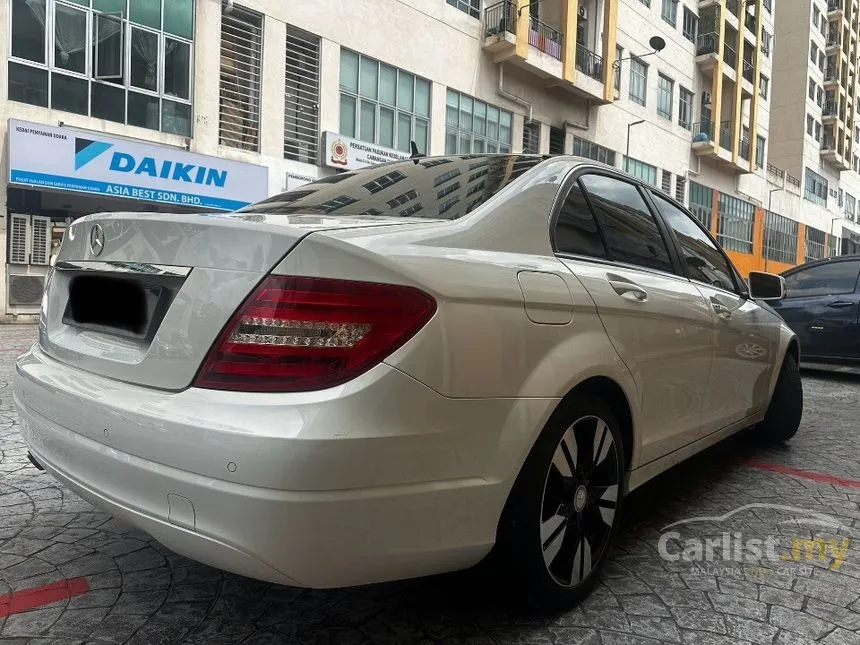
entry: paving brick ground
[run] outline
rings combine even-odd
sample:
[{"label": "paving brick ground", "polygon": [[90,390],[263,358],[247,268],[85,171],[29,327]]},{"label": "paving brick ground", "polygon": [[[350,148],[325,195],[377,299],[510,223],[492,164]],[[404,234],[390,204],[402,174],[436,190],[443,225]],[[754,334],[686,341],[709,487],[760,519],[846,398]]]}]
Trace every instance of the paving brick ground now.
[{"label": "paving brick ground", "polygon": [[[35,335],[32,327],[0,327],[0,643],[305,643],[343,645],[371,643],[525,643],[652,644],[661,642],[703,645],[750,643],[797,645],[817,641],[830,644],[860,644],[860,377],[805,374],[807,405],[802,430],[788,447],[764,449],[743,438],[733,439],[646,485],[628,499],[622,536],[596,592],[579,608],[554,616],[525,615],[479,589],[468,575],[326,592],[291,589],[245,579],[190,562],[89,505],[29,464],[18,432],[10,385],[14,359]],[[665,560],[657,552],[663,528],[676,521],[704,516],[717,518],[745,506],[726,520],[713,519],[675,527],[681,535],[667,546],[674,554],[692,538],[718,537],[727,531],[747,537],[779,539],[779,553],[789,559],[746,565],[719,559],[696,569],[689,562]],[[19,610],[28,601],[27,590],[69,579],[78,580],[89,591],[70,593],[54,603]],[[799,508],[828,515],[833,526],[798,524],[796,518],[809,515],[775,507]],[[814,543],[792,542],[802,537],[832,540],[837,549],[820,556]]]}]

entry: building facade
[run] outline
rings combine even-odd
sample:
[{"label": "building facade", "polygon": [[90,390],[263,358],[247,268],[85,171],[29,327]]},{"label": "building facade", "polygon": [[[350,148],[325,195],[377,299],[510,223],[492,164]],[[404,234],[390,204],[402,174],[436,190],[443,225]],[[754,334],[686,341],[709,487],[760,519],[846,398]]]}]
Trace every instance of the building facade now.
[{"label": "building facade", "polygon": [[775,95],[780,19],[771,0],[317,0],[311,4],[257,0],[0,0],[0,44],[7,60],[0,67],[0,112],[0,201],[5,207],[0,316],[25,316],[38,310],[40,287],[67,224],[77,216],[104,210],[226,210],[337,172],[408,156],[414,148],[425,154],[503,152],[580,154],[624,169],[685,202],[726,247],[741,270],[782,269],[810,258],[837,253],[844,237],[858,233],[860,227],[840,216],[839,227],[831,223],[838,200],[823,205],[802,198],[812,184],[779,142],[780,166],[773,158],[775,125],[784,126],[784,99]]}]

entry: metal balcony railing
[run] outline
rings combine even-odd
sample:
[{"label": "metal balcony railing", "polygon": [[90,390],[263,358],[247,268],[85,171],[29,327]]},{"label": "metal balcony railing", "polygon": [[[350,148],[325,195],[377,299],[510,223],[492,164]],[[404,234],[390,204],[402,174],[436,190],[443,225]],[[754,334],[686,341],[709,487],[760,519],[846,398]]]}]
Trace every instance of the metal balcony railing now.
[{"label": "metal balcony railing", "polygon": [[831,100],[829,101],[825,101],[823,108],[823,116],[836,116],[838,109],[838,102]]},{"label": "metal balcony railing", "polygon": [[516,29],[517,9],[514,0],[502,0],[502,1],[486,7],[484,14],[485,36],[499,35],[507,32],[512,34],[516,34]]},{"label": "metal balcony railing", "polygon": [[825,71],[825,81],[835,81],[837,78],[836,68],[834,64],[833,66],[828,66]]},{"label": "metal balcony railing", "polygon": [[714,133],[713,122],[709,120],[705,120],[694,124],[693,123],[692,134],[692,139],[693,143],[709,142],[713,141]]},{"label": "metal balcony railing", "polygon": [[835,138],[831,136],[826,136],[822,138],[821,149],[824,151],[833,151],[836,149],[836,145]]},{"label": "metal balcony railing", "polygon": [[728,41],[725,41],[723,48],[723,62],[728,66],[735,69],[737,62],[737,54],[734,48],[729,45]]},{"label": "metal balcony railing", "polygon": [[597,80],[603,82],[604,62],[602,58],[581,44],[577,44],[576,57],[576,69]]},{"label": "metal balcony railing", "polygon": [[719,35],[714,32],[701,34],[697,37],[697,47],[696,54],[699,55],[712,54],[718,52]]},{"label": "metal balcony railing", "polygon": [[743,70],[743,75],[744,79],[751,83],[754,83],[755,69],[753,64],[748,61],[744,61]]},{"label": "metal balcony railing", "polygon": [[829,12],[841,10],[842,8],[842,0],[828,0],[828,10]]},{"label": "metal balcony railing", "polygon": [[561,60],[562,56],[564,34],[553,27],[536,19],[531,19],[529,25],[529,44],[552,57]]},{"label": "metal balcony railing", "polygon": [[739,0],[727,0],[726,5],[729,11],[737,17],[739,17],[740,5]]},{"label": "metal balcony railing", "polygon": [[733,139],[731,129],[731,121],[725,121],[720,124],[720,147],[731,152],[732,148],[732,143]]},{"label": "metal balcony railing", "polygon": [[750,143],[748,139],[741,138],[739,141],[739,149],[740,157],[749,162],[750,158]]}]

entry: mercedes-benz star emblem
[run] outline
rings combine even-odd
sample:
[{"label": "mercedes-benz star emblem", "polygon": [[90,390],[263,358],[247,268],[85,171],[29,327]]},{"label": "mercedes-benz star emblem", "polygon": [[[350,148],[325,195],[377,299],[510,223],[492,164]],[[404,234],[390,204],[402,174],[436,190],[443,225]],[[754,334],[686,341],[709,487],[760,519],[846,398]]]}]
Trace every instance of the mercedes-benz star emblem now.
[{"label": "mercedes-benz star emblem", "polygon": [[100,255],[103,252],[105,244],[105,237],[103,229],[98,223],[91,228],[89,239],[91,254],[96,257]]}]

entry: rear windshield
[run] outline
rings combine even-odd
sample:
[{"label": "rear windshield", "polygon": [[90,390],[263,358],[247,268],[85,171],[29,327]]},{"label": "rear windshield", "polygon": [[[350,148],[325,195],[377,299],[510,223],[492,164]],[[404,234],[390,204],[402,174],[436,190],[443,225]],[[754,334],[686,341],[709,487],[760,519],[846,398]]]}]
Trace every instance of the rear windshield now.
[{"label": "rear windshield", "polygon": [[511,155],[472,155],[464,156],[414,159],[385,164],[357,171],[342,173],[325,178],[242,209],[237,213],[294,214],[329,214],[363,216],[394,216],[433,219],[457,219],[474,210],[527,171],[547,158],[539,156]]}]

